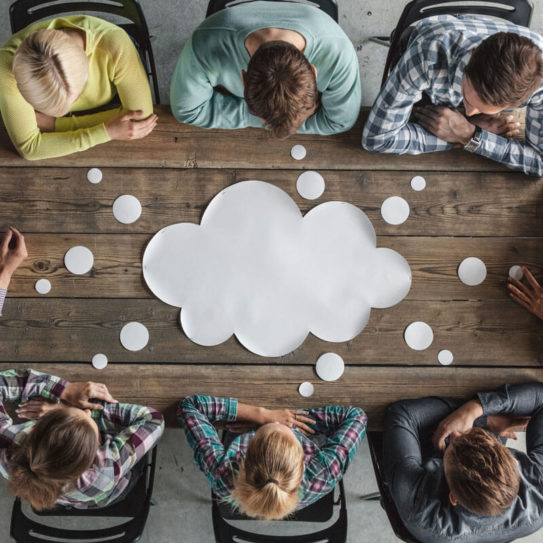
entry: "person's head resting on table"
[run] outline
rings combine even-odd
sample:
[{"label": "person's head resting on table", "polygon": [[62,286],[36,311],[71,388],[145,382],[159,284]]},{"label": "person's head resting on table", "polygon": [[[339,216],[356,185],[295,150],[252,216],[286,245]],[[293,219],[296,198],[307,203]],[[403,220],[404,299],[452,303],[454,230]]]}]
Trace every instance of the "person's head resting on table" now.
[{"label": "person's head resting on table", "polygon": [[302,446],[290,427],[276,422],[266,424],[258,428],[248,447],[246,457],[234,477],[234,489],[231,496],[239,510],[248,516],[265,520],[278,520],[284,518],[294,511],[298,502],[298,493],[304,471],[304,454]]},{"label": "person's head resting on table", "polygon": [[315,113],[319,106],[319,93],[317,87],[317,72],[315,67],[311,65],[299,47],[289,41],[273,40],[262,43],[251,56],[246,72],[242,70],[242,78],[244,85],[244,96],[249,112],[262,120],[266,128],[269,128],[276,137],[283,139],[296,133],[305,120]]},{"label": "person's head resting on table", "polygon": [[13,494],[29,502],[35,510],[51,510],[58,499],[70,484],[74,483],[80,476],[92,466],[100,445],[100,433],[97,425],[91,416],[91,410],[64,405],[61,402],[36,421],[29,433],[11,452],[8,486]]},{"label": "person's head resting on table", "polygon": [[55,118],[64,116],[70,111],[73,104],[81,94],[87,82],[89,71],[89,65],[85,50],[85,35],[76,29],[41,29],[26,37],[21,43],[14,54],[12,70],[19,90],[24,99],[39,113]]},{"label": "person's head resting on table", "polygon": [[443,457],[443,467],[450,492],[449,499],[453,506],[460,505],[472,513],[482,516],[498,516],[511,506],[519,490],[520,479],[518,463],[511,451],[485,430],[481,428],[475,427],[465,433],[453,432],[449,438],[449,444],[445,450]]}]

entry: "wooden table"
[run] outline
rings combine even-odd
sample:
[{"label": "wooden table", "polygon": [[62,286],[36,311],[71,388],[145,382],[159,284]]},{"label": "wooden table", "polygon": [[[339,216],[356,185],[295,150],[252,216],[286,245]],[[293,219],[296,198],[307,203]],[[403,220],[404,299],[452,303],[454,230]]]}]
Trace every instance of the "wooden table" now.
[{"label": "wooden table", "polygon": [[[13,278],[0,325],[0,369],[32,367],[74,380],[89,379],[104,381],[119,400],[147,404],[164,410],[172,423],[177,399],[194,392],[237,396],[244,401],[271,406],[305,406],[330,403],[363,405],[374,428],[379,427],[384,406],[396,399],[432,395],[461,396],[502,384],[543,379],[543,338],[540,321],[509,300],[505,286],[510,265],[525,264],[541,275],[543,264],[541,238],[543,215],[542,182],[463,151],[397,157],[367,153],[360,148],[361,121],[351,132],[333,137],[297,136],[286,141],[274,140],[266,131],[251,129],[236,131],[205,130],[178,124],[165,108],[160,108],[160,121],[154,132],[142,141],[109,143],[72,156],[37,162],[22,161],[13,150],[5,133],[0,131],[0,222],[17,226],[25,233],[30,256]],[[373,309],[369,323],[360,335],[348,343],[330,344],[311,336],[295,352],[281,358],[263,358],[244,349],[234,337],[217,347],[203,347],[189,341],[178,324],[179,310],[156,299],[142,282],[141,257],[148,240],[163,226],[182,221],[198,222],[207,204],[223,187],[248,178],[274,183],[291,195],[304,213],[320,202],[339,199],[359,206],[371,219],[378,237],[378,245],[395,249],[408,259],[414,277],[408,298],[395,307],[383,310]],[[335,383],[320,382],[313,372],[317,357],[328,350],[339,353],[348,365],[343,377]],[[296,179],[302,169],[316,169],[326,178],[326,193],[316,202],[304,200],[296,193]],[[85,245],[95,253],[94,269],[84,277],[70,274],[63,266],[63,255],[73,245]],[[150,331],[149,345],[141,352],[127,352],[118,341],[122,324],[134,320],[144,323]],[[434,343],[422,353],[409,349],[403,339],[403,328],[416,319],[430,323],[435,333]],[[488,276],[482,285],[470,288],[459,281],[455,269],[466,256],[478,256],[487,264]],[[142,218],[132,225],[122,225],[113,218],[112,205],[117,195],[134,194],[143,205]],[[386,224],[380,216],[380,204],[391,195],[403,196],[412,207],[408,221],[399,227]],[[303,400],[296,391],[300,381],[315,382],[315,396]],[[89,362],[98,351],[107,354],[110,364],[100,373]],[[87,169],[100,166],[105,179],[95,186],[86,181]],[[33,284],[43,276],[53,283],[48,296],[37,295]],[[290,158],[290,147],[301,142],[309,152],[302,162]],[[436,353],[449,348],[455,357],[451,367],[439,366]],[[409,182],[415,173],[427,179],[427,188],[419,193],[411,190]]]}]

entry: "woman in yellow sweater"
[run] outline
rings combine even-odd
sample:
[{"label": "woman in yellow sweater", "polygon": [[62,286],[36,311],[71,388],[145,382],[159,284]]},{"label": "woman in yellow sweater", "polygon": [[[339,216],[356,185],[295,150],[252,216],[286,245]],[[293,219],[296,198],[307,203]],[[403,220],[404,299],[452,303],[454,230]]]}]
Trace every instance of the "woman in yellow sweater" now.
[{"label": "woman in yellow sweater", "polygon": [[[35,160],[71,154],[113,139],[125,140],[143,138],[152,131],[156,123],[148,79],[134,44],[124,30],[113,24],[92,16],[76,15],[36,22],[15,34],[0,49],[0,111],[9,135],[17,151],[26,159]],[[73,112],[82,112],[108,104],[117,93],[122,106],[97,113],[82,115],[67,114]]]}]

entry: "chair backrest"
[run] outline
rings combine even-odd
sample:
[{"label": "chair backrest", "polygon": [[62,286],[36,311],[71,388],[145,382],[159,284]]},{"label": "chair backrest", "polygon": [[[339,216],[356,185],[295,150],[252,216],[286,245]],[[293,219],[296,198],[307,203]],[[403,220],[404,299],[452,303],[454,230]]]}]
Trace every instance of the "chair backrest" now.
[{"label": "chair backrest", "polygon": [[158,82],[148,26],[141,6],[137,0],[117,0],[77,2],[67,1],[35,0],[16,0],[9,9],[11,29],[14,33],[39,20],[57,16],[61,14],[87,12],[108,13],[130,21],[130,23],[123,23],[117,24],[131,36],[137,48],[147,73],[153,85],[155,103],[160,103]]},{"label": "chair backrest", "polygon": [[521,26],[529,27],[532,15],[533,7],[531,0],[477,0],[473,1],[451,0],[413,0],[405,6],[397,25],[391,35],[391,44],[383,73],[382,84],[383,86],[390,72],[403,53],[402,44],[406,43],[405,34],[410,31],[409,27],[418,21],[432,16],[448,14],[450,15],[473,14],[500,18]]},{"label": "chair backrest", "polygon": [[[338,23],[338,11],[337,0],[268,0],[271,1],[279,1],[299,3],[303,3],[317,7],[326,13]],[[206,18],[223,9],[250,2],[256,0],[210,0],[207,9]]]},{"label": "chair backrest", "polygon": [[113,526],[95,529],[76,530],[53,527],[48,524],[42,524],[28,517],[23,511],[21,501],[17,498],[13,504],[10,532],[11,537],[18,543],[42,543],[46,540],[52,543],[69,541],[78,542],[94,540],[103,540],[109,543],[131,543],[137,541],[141,536],[144,530],[150,507],[154,483],[157,455],[156,445],[152,452],[144,456],[133,470],[137,474],[137,466],[143,463],[137,481],[126,496],[111,505],[97,509],[77,509],[58,506],[52,510],[36,513],[42,516],[69,517],[133,517],[129,521]]}]

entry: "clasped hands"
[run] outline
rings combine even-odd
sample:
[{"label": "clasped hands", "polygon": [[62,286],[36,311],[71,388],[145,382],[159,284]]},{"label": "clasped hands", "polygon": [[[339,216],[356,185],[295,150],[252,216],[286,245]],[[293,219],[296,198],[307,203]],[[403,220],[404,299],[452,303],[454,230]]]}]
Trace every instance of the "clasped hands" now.
[{"label": "clasped hands", "polygon": [[271,410],[264,408],[258,408],[259,412],[258,420],[238,421],[225,425],[230,430],[240,433],[252,430],[259,426],[270,423],[280,423],[290,428],[297,427],[299,431],[306,435],[314,434],[315,432],[308,424],[314,423],[314,420],[308,417],[308,412],[304,410],[282,409]]},{"label": "clasped hands", "polygon": [[61,403],[55,403],[42,399],[32,399],[19,405],[16,412],[21,419],[35,420],[41,417],[50,411],[66,405],[82,409],[103,410],[102,404],[93,403],[89,400],[97,399],[112,403],[118,403],[110,394],[105,384],[92,382],[88,382],[74,382],[67,385],[60,397]]},{"label": "clasped hands", "polygon": [[445,106],[425,106],[414,110],[413,115],[417,124],[440,139],[463,147],[471,140],[477,126],[485,130],[504,137],[510,138],[518,135],[520,126],[514,119],[512,115],[505,116],[479,115],[467,118],[458,110]]}]

